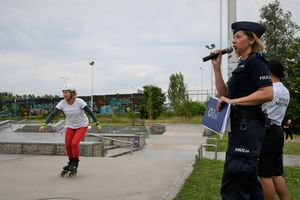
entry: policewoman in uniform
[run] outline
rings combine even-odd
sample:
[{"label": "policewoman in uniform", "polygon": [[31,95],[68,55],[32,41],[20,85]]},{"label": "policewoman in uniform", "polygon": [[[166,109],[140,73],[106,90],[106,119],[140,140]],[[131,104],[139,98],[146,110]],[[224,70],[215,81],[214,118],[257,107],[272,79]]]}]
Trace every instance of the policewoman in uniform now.
[{"label": "policewoman in uniform", "polygon": [[282,84],[281,80],[284,76],[284,68],[280,61],[276,60],[271,60],[269,65],[269,69],[271,74],[271,79],[273,83],[274,97],[273,101],[266,103],[262,105],[262,109],[268,116],[268,123],[263,141],[263,143],[258,166],[258,174],[263,188],[265,200],[275,200],[275,192],[277,193],[281,200],[289,200],[288,189],[285,181],[283,177],[283,162],[282,157],[284,142],[284,137],[283,130],[281,126],[290,100],[290,95],[288,89]]},{"label": "policewoman in uniform", "polygon": [[221,190],[222,199],[227,200],[241,200],[264,199],[263,194],[262,187],[258,179],[257,172],[257,164],[261,148],[262,140],[264,135],[266,118],[261,109],[262,104],[273,99],[273,89],[267,64],[267,62],[261,53],[264,49],[264,44],[259,39],[265,31],[265,27],[258,23],[245,21],[240,21],[232,24],[233,36],[233,46],[236,53],[239,57],[238,65],[225,85],[220,69],[221,61],[221,49],[213,52],[220,55],[217,58],[212,60],[215,77],[216,87],[219,97],[217,109],[221,109],[222,103],[226,102],[231,104],[231,111],[230,115],[231,125],[231,130],[228,136],[228,148],[226,154]]}]

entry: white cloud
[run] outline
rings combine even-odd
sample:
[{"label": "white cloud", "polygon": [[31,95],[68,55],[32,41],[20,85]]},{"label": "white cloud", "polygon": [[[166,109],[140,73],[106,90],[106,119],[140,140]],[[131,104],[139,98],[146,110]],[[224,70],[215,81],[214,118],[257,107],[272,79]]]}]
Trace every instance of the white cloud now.
[{"label": "white cloud", "polygon": [[[78,0],[28,0],[24,1],[14,0],[0,0],[1,5],[0,10],[0,91],[7,91],[19,94],[34,93],[38,95],[49,94],[60,94],[60,88],[64,81],[61,77],[67,78],[76,85],[80,94],[89,95],[91,91],[91,67],[88,63],[94,60],[94,92],[98,94],[133,92],[132,87],[136,89],[148,84],[156,85],[166,90],[169,83],[169,77],[172,73],[181,72],[190,89],[200,89],[200,66],[204,69],[204,87],[210,87],[210,62],[203,63],[201,58],[209,53],[203,46],[214,42],[218,47],[219,35],[219,0],[202,1],[198,0],[93,0],[86,1]],[[247,1],[237,0],[238,10],[238,20],[255,20],[259,18],[258,9],[270,1],[266,0],[262,1],[251,0]],[[291,9],[294,18],[299,24],[298,0],[282,0],[283,9]],[[222,3],[224,11],[226,3]],[[226,33],[223,38],[226,42]]]}]

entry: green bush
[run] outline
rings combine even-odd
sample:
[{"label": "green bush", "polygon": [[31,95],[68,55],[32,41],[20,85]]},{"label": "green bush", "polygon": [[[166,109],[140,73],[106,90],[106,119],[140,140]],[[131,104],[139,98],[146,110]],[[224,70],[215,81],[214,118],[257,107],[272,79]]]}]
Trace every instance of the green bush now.
[{"label": "green bush", "polygon": [[173,117],[177,116],[175,112],[163,112],[162,114],[161,112],[161,117]]},{"label": "green bush", "polygon": [[204,115],[206,107],[205,106],[205,105],[199,102],[191,102],[191,108],[192,106],[191,112],[192,110],[192,116],[200,115]]}]

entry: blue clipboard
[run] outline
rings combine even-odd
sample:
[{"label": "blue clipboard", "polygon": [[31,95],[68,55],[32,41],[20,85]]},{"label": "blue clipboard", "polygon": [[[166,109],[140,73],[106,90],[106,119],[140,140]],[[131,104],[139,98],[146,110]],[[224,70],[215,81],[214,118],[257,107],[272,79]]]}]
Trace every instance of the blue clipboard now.
[{"label": "blue clipboard", "polygon": [[225,102],[222,108],[219,112],[216,110],[218,101],[218,98],[214,97],[211,97],[210,99],[203,118],[202,124],[207,128],[221,135],[223,135],[225,131],[230,131],[230,104],[226,103]]}]

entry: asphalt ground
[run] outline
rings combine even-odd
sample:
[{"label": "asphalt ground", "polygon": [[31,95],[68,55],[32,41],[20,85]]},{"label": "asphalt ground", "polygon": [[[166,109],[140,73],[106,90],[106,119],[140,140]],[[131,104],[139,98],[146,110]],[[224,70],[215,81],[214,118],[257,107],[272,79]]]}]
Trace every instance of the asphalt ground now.
[{"label": "asphalt ground", "polygon": [[[206,142],[206,137],[203,137],[203,127],[199,125],[175,124],[167,124],[166,132],[162,135],[151,135],[146,140],[146,144],[142,150],[120,157],[115,158],[97,157],[81,157],[79,165],[78,174],[73,177],[60,177],[62,166],[66,165],[67,159],[65,156],[41,156],[10,154],[0,154],[0,200],[48,200],[52,199],[59,200],[172,200],[175,196],[186,179],[192,171],[195,160],[195,155],[200,145]],[[9,128],[0,131],[0,141],[33,141],[38,142],[51,141],[55,142],[59,141],[63,141],[63,134],[59,133],[17,133],[10,131],[13,130]],[[300,166],[300,156],[284,155],[284,166]],[[226,154],[218,151],[218,159],[224,160]],[[213,158],[213,152],[205,152],[203,156]]]},{"label": "asphalt ground", "polygon": [[[201,125],[176,125],[168,124],[166,132],[162,135],[151,135],[146,141],[146,145],[142,150],[118,158],[88,157],[81,157],[77,176],[71,177],[60,178],[60,173],[67,160],[66,156],[43,156],[21,155],[10,155],[4,154],[0,155],[0,188],[1,200],[21,200],[54,199],[107,200],[166,200],[173,199],[179,189],[187,176],[191,173],[193,164],[195,161],[195,154],[200,144],[206,140],[202,135],[203,129]],[[1,131],[0,136],[0,140],[9,140],[8,134],[12,134],[13,138],[19,140],[23,139],[37,142],[47,140],[60,140],[60,134],[53,135],[49,134],[39,135],[36,138],[36,133],[26,134]]]}]

